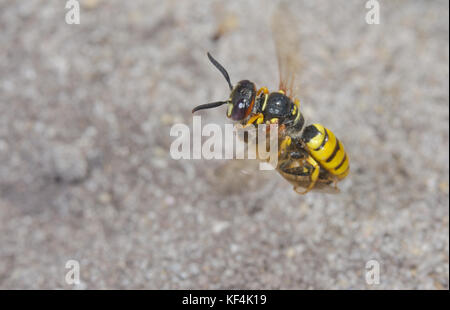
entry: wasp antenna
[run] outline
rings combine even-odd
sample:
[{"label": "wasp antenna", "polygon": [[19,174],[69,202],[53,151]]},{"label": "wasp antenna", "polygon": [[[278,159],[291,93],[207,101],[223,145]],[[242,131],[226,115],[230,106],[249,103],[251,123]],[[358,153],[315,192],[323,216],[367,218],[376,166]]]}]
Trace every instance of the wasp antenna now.
[{"label": "wasp antenna", "polygon": [[200,105],[196,107],[192,110],[192,114],[193,113],[199,110],[214,108],[220,106],[229,102],[230,101],[220,101],[216,102]]},{"label": "wasp antenna", "polygon": [[233,88],[233,87],[230,80],[228,73],[224,68],[218,61],[213,58],[209,52],[207,52],[207,55],[212,64],[220,71],[225,78],[229,86],[230,90],[234,89]]}]

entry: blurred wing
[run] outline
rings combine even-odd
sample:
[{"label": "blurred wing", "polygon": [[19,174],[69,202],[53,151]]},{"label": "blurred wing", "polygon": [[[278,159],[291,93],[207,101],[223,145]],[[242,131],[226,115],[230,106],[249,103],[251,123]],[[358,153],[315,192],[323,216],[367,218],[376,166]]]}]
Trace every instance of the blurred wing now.
[{"label": "blurred wing", "polygon": [[296,75],[301,73],[300,45],[300,38],[298,30],[299,24],[292,15],[287,4],[283,2],[276,8],[272,18],[272,36],[274,40],[279,69],[279,89],[283,90],[289,97],[295,97],[299,90],[296,80]]},{"label": "blurred wing", "polygon": [[214,189],[215,192],[223,196],[232,195],[248,195],[251,193],[257,194],[265,190],[265,186],[274,177],[274,171],[263,171],[259,170],[259,160],[239,159],[231,159],[225,161],[211,171],[212,173],[208,176],[208,180]]}]

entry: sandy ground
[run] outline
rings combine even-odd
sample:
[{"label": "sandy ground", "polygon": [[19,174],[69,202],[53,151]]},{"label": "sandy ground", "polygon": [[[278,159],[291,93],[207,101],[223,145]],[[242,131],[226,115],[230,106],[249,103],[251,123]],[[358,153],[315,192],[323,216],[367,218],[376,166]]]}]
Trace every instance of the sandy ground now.
[{"label": "sandy ground", "polygon": [[[227,67],[233,82],[246,78],[274,89],[277,85],[277,64],[269,27],[273,1],[81,1],[81,25],[66,25],[64,1],[0,1],[0,289],[34,288],[91,289],[102,288],[197,289],[449,289],[449,1],[381,1],[380,25],[367,25],[365,1],[296,1],[290,4],[301,39],[301,54],[305,62],[302,78],[302,109],[312,122],[327,124],[343,142],[351,158],[352,174],[340,184],[341,194],[332,196],[314,193],[301,197],[275,172],[261,172],[251,163],[242,168],[242,161],[208,160],[173,160],[168,151],[174,138],[169,135],[173,123],[192,124],[191,110],[195,105],[228,98],[227,84],[205,57],[208,50]],[[79,261],[81,284],[73,286],[65,282],[67,260]],[[380,263],[380,285],[366,284],[366,263],[373,259]],[[204,123],[226,124],[225,107],[200,114]]]}]

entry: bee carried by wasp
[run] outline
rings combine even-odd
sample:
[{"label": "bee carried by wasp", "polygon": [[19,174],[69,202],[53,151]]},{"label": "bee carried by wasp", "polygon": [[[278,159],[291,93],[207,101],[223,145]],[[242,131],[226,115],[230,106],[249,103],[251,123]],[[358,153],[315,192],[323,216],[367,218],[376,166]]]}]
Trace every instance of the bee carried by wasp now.
[{"label": "bee carried by wasp", "polygon": [[300,108],[300,101],[296,95],[295,75],[300,72],[301,63],[298,56],[299,50],[299,34],[295,31],[297,24],[285,6],[280,6],[275,12],[272,19],[272,30],[277,55],[279,71],[279,91],[270,92],[265,86],[257,89],[255,84],[248,80],[242,80],[233,86],[228,73],[222,65],[207,52],[210,61],[221,73],[227,82],[231,92],[228,100],[209,103],[195,107],[191,112],[227,105],[227,117],[246,127],[260,124],[277,125],[279,143],[277,171],[294,186],[294,190],[300,194],[305,194],[311,190],[329,193],[338,193],[337,183],[349,174],[349,158],[342,143],[331,130],[320,124],[316,123],[305,126],[305,120]]}]

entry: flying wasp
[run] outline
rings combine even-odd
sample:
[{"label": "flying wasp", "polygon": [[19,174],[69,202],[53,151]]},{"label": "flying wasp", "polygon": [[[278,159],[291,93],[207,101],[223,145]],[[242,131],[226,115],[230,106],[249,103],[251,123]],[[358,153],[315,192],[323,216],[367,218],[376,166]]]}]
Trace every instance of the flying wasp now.
[{"label": "flying wasp", "polygon": [[299,35],[295,30],[297,24],[285,7],[279,7],[273,16],[272,23],[273,38],[275,42],[279,71],[279,91],[270,92],[265,86],[257,89],[255,84],[248,80],[241,80],[233,87],[228,73],[223,66],[208,53],[207,54],[210,61],[221,73],[227,82],[231,92],[228,100],[209,103],[195,107],[191,112],[218,107],[227,104],[227,117],[246,127],[261,124],[274,124],[278,126],[279,140],[279,160],[276,168],[279,173],[294,186],[294,190],[300,194],[305,194],[313,189],[331,193],[339,192],[336,183],[347,176],[349,172],[349,158],[341,141],[327,128],[317,123],[306,126],[304,117],[300,110],[300,102],[297,96],[296,73],[300,72],[301,64],[299,57]]}]

